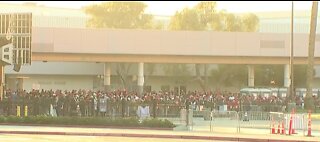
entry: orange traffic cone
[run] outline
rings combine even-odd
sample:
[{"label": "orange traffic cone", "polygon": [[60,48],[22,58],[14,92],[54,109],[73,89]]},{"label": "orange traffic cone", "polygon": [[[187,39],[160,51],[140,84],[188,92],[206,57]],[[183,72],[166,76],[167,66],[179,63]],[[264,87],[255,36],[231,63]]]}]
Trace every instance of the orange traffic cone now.
[{"label": "orange traffic cone", "polygon": [[281,134],[284,135],[285,135],[285,125],[283,120],[282,123],[282,130]]},{"label": "orange traffic cone", "polygon": [[280,122],[278,125],[278,129],[277,134],[280,134]]},{"label": "orange traffic cone", "polygon": [[295,115],[295,110],[293,108],[293,112],[292,116],[293,114],[293,119],[292,130],[292,134],[297,134],[295,131],[295,122],[294,124],[296,116]]},{"label": "orange traffic cone", "polygon": [[272,118],[272,123],[271,134],[276,134],[275,131],[275,123]]},{"label": "orange traffic cone", "polygon": [[294,127],[295,127],[293,122],[292,129],[292,134],[297,134],[295,131]]},{"label": "orange traffic cone", "polygon": [[308,120],[308,132],[307,136],[311,137],[312,136],[311,133],[311,112],[309,109]]},{"label": "orange traffic cone", "polygon": [[288,132],[290,136],[292,133],[292,118],[293,110],[290,116],[289,127],[289,132]]}]

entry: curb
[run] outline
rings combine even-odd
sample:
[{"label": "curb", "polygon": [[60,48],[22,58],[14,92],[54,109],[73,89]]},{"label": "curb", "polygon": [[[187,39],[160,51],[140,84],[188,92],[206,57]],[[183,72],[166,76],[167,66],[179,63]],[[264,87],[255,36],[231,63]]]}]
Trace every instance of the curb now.
[{"label": "curb", "polygon": [[16,126],[35,126],[52,127],[60,127],[77,128],[102,128],[119,129],[131,129],[148,130],[173,130],[173,128],[167,128],[151,127],[129,127],[113,126],[107,126],[91,125],[58,125],[54,124],[54,125],[37,124],[33,124],[17,123],[0,123],[0,127],[1,125]]},{"label": "curb", "polygon": [[179,139],[185,139],[204,140],[214,140],[233,141],[237,141],[256,142],[305,142],[307,141],[295,140],[289,140],[273,139],[269,139],[249,138],[230,137],[214,136],[201,136],[181,135],[167,135],[147,134],[136,134],[116,133],[93,133],[73,132],[52,132],[34,131],[0,131],[0,134],[22,134],[41,135],[60,135],[79,136],[103,136],[122,137],[130,137],[149,138],[160,138]]}]

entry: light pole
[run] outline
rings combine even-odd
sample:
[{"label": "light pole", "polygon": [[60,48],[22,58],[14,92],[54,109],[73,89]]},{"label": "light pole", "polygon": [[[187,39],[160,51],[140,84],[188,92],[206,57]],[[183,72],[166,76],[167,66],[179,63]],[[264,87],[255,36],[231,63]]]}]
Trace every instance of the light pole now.
[{"label": "light pole", "polygon": [[294,100],[294,79],[293,74],[294,71],[293,64],[294,66],[293,61],[294,56],[293,47],[293,32],[294,28],[293,28],[294,23],[293,18],[294,20],[294,4],[292,0],[291,15],[291,32],[290,47],[291,45],[290,50],[290,62],[289,60],[290,66],[289,64],[290,68],[290,102],[292,103],[296,102]]}]

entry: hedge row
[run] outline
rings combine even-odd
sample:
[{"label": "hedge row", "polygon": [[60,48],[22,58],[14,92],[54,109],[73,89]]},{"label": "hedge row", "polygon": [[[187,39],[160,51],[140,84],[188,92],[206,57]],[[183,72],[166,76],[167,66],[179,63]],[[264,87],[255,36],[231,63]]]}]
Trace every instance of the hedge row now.
[{"label": "hedge row", "polygon": [[86,126],[84,125],[91,126],[110,126],[131,127],[139,127],[168,128],[172,128],[176,126],[171,122],[167,120],[155,119],[145,119],[141,122],[139,122],[139,119],[135,118],[119,118],[111,119],[113,118],[92,117],[61,117],[39,116],[35,116],[21,117],[11,116],[3,117],[5,116],[0,116],[0,123],[8,123],[13,124],[11,123],[24,124],[39,124],[60,125],[79,125]]}]

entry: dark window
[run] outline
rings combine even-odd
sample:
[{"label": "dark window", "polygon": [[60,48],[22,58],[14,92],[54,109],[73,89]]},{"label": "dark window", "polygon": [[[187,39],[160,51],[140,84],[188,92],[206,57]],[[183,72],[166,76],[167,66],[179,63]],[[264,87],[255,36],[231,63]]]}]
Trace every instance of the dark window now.
[{"label": "dark window", "polygon": [[260,47],[263,48],[284,48],[285,46],[285,42],[283,41],[267,40],[261,40],[260,43]]}]

